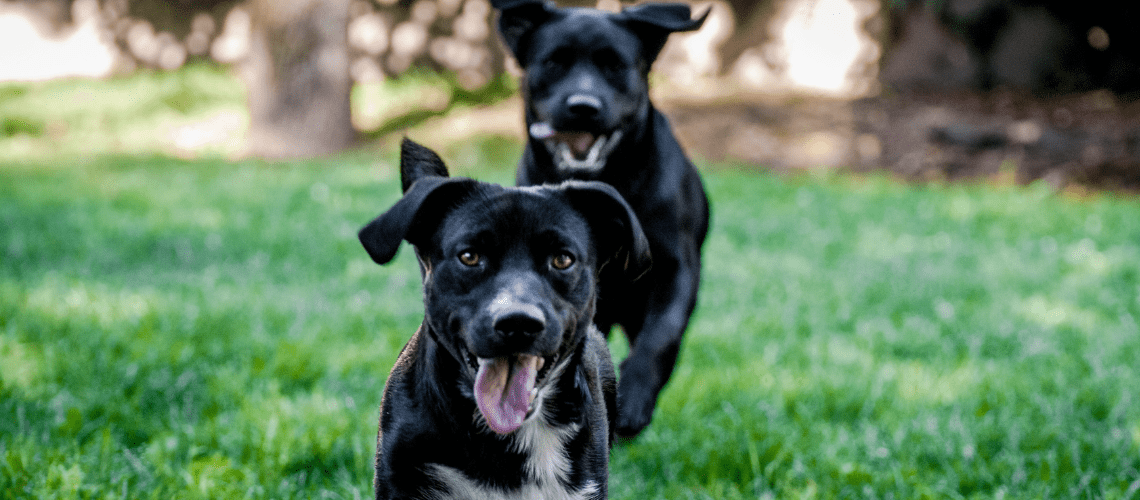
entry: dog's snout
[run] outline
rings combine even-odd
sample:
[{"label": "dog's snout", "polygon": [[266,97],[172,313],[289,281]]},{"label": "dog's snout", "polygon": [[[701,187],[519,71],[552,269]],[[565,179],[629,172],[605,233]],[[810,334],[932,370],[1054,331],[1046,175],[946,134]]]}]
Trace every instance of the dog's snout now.
[{"label": "dog's snout", "polygon": [[534,337],[545,329],[545,321],[539,308],[531,306],[503,312],[494,322],[494,330],[501,336],[507,338],[517,338]]},{"label": "dog's snout", "polygon": [[594,96],[583,94],[573,94],[568,98],[566,103],[568,109],[572,114],[580,116],[593,116],[598,114],[602,108],[602,103],[600,99]]}]

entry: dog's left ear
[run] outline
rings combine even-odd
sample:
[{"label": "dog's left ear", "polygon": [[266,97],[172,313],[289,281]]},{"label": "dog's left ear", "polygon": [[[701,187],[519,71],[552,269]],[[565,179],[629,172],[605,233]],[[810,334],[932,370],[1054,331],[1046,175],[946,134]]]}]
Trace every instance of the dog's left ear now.
[{"label": "dog's left ear", "polygon": [[529,44],[525,43],[526,38],[539,26],[548,21],[557,9],[553,4],[543,0],[492,0],[490,5],[500,11],[498,23],[499,31],[505,43],[521,66],[526,66],[526,53],[525,49]]},{"label": "dog's left ear", "polygon": [[707,9],[697,19],[692,19],[690,5],[677,3],[661,3],[651,2],[633,6],[622,10],[618,17],[626,22],[630,29],[637,33],[642,41],[646,64],[651,64],[657,57],[671,33],[693,31],[699,29],[711,11],[711,7]]},{"label": "dog's left ear", "polygon": [[635,280],[647,272],[653,263],[648,241],[639,220],[630,206],[612,186],[598,181],[567,181],[560,186],[573,207],[585,216],[595,236],[599,266],[609,262],[622,266],[630,280]]}]

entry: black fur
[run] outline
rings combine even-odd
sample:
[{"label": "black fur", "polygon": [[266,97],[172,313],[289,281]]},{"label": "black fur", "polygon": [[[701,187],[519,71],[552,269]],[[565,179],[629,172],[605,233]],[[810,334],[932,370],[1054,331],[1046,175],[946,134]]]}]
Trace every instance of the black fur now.
[{"label": "black fur", "polygon": [[[598,274],[602,266],[636,277],[650,264],[648,244],[631,209],[611,187],[597,182],[576,182],[533,188],[508,187],[449,177],[442,161],[431,151],[405,139],[401,156],[404,197],[360,231],[360,241],[379,265],[391,261],[403,239],[413,244],[423,273],[425,319],[401,352],[386,384],[381,405],[376,460],[376,499],[465,497],[455,484],[470,484],[491,492],[541,495],[552,487],[571,492],[591,490],[590,498],[606,498],[609,454],[616,412],[616,382],[606,343],[593,324]],[[473,395],[479,358],[517,359],[519,355],[540,356],[544,362],[537,375],[538,397],[521,427],[504,435],[491,430]],[[567,432],[556,450],[527,448],[522,433],[535,431],[540,417],[551,428]],[[526,462],[540,456],[565,457],[566,471],[528,468]],[[564,255],[573,258],[570,267],[556,268],[554,258]],[[447,481],[456,472],[464,481]]]},{"label": "black fur", "polygon": [[518,185],[538,185],[572,179],[597,180],[612,185],[628,201],[642,223],[654,257],[654,266],[643,279],[631,284],[616,277],[603,277],[596,320],[601,331],[607,334],[613,325],[620,324],[630,340],[631,354],[620,366],[618,435],[634,436],[649,424],[658,395],[674,369],[683,335],[696,303],[700,269],[700,253],[709,225],[709,207],[699,174],[678,144],[665,117],[649,102],[647,73],[670,33],[698,29],[708,13],[692,20],[687,4],[644,3],[615,14],[580,8],[557,9],[552,3],[535,0],[495,0],[491,4],[500,9],[499,28],[503,39],[526,73],[522,87],[529,138],[517,175]]}]

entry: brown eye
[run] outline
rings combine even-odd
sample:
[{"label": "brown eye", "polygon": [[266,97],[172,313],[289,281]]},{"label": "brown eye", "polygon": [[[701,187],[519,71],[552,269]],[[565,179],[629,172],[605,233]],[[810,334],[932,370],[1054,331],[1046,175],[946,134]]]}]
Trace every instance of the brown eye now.
[{"label": "brown eye", "polygon": [[470,251],[462,251],[458,256],[458,258],[462,264],[470,267],[479,264],[481,259],[480,255],[474,252]]},{"label": "brown eye", "polygon": [[551,262],[552,267],[559,270],[564,270],[570,267],[574,263],[574,259],[572,256],[565,254],[560,254],[552,257]]}]

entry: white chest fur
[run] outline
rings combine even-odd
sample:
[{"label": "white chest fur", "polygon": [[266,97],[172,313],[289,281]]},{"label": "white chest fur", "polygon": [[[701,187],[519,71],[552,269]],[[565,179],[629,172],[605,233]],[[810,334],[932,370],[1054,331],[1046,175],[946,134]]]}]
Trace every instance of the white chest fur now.
[{"label": "white chest fur", "polygon": [[[570,471],[570,463],[566,448],[566,442],[576,435],[580,427],[576,424],[562,427],[551,426],[545,412],[539,411],[530,418],[518,429],[503,439],[510,439],[516,451],[525,456],[523,485],[518,489],[509,491],[478,484],[456,469],[438,464],[427,464],[427,471],[442,487],[427,498],[434,500],[586,500],[597,493],[599,485],[592,480],[576,490],[565,487]],[[551,395],[541,391],[536,401],[538,408],[543,408],[542,401]]]}]

